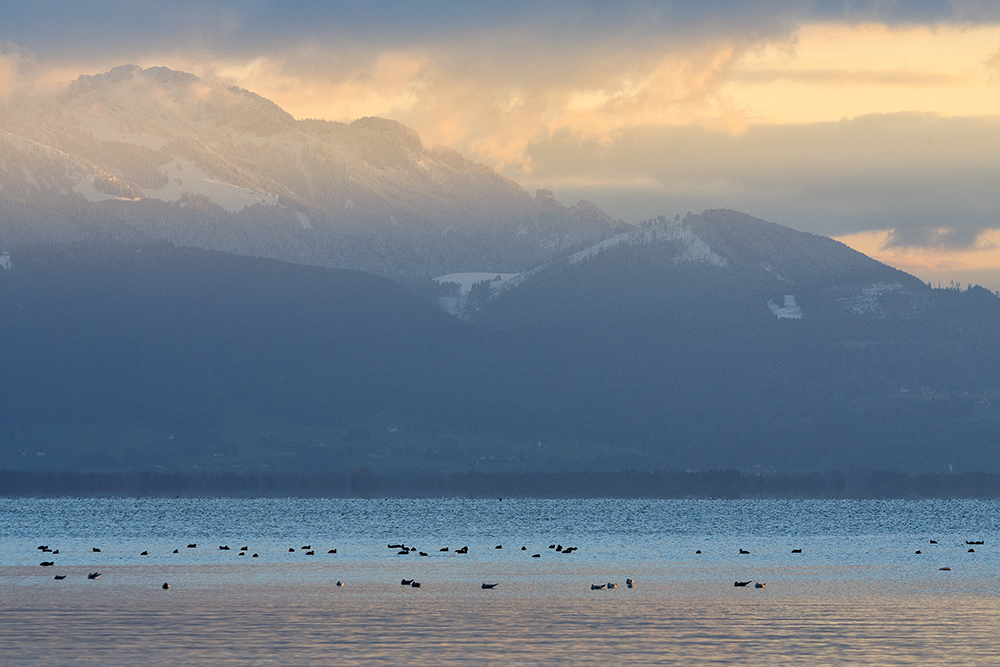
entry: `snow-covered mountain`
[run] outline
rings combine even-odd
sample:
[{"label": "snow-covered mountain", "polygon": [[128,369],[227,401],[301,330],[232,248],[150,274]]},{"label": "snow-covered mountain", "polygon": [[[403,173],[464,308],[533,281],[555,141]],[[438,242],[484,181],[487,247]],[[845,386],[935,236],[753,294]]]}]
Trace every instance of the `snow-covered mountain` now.
[{"label": "snow-covered mountain", "polygon": [[579,246],[606,237],[612,225],[608,216],[586,201],[566,208],[544,190],[532,197],[517,184],[450,150],[425,147],[414,131],[394,121],[367,117],[348,124],[296,119],[271,102],[251,92],[164,68],[126,65],[102,74],[81,76],[57,96],[15,98],[0,107],[0,202],[6,209],[0,232],[6,245],[43,240],[75,240],[96,235],[129,236],[327,265],[369,269],[380,273],[430,275],[489,265],[489,270],[516,271],[538,264],[563,248]]},{"label": "snow-covered mountain", "polygon": [[[633,226],[588,247],[500,281],[482,273],[489,281],[474,292],[464,288],[461,299],[441,298],[444,309],[468,319],[509,324],[516,321],[542,321],[559,313],[572,318],[587,317],[605,295],[608,309],[630,303],[643,294],[653,310],[684,297],[680,291],[687,283],[701,281],[708,291],[736,294],[779,319],[816,318],[818,308],[828,316],[834,314],[873,315],[879,318],[911,316],[928,301],[929,289],[919,279],[883,264],[826,237],[800,232],[731,210],[711,210],[671,220],[661,217]],[[592,289],[582,290],[578,286],[592,283]]]}]

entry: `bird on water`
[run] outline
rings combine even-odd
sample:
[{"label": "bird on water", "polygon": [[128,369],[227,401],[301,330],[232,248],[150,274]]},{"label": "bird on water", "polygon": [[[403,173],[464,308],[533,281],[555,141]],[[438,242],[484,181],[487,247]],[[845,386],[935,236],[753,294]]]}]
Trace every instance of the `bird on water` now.
[{"label": "bird on water", "polygon": [[752,580],[748,581],[735,581],[734,583],[734,587],[745,587],[752,583]]}]

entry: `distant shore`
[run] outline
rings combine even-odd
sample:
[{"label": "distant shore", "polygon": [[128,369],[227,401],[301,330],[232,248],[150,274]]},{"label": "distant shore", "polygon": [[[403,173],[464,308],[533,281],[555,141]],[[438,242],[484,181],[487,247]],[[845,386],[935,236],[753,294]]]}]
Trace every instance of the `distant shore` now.
[{"label": "distant shore", "polygon": [[348,472],[238,474],[234,473],[204,473],[37,471],[0,470],[0,497],[60,496],[311,497],[352,498],[381,497],[417,497],[658,498],[838,498],[850,499],[927,498],[1000,498],[1000,474],[978,472],[909,474],[896,472],[872,471],[840,474],[785,472],[762,473],[727,470],[706,471],[526,472],[498,473],[469,472],[438,475],[402,474],[377,474],[363,468]]}]

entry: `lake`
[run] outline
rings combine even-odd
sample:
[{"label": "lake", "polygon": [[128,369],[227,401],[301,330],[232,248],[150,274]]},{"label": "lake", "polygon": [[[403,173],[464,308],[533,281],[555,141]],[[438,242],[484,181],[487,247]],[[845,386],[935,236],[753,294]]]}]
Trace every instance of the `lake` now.
[{"label": "lake", "polygon": [[[0,653],[8,664],[292,664],[315,663],[360,664],[794,664],[988,664],[1000,659],[993,640],[1000,623],[1000,504],[996,501],[719,500],[215,499],[38,498],[0,500]],[[764,588],[733,586],[735,580],[764,583]],[[403,544],[416,549],[405,556],[388,544]],[[422,587],[400,586],[401,579],[417,579]]]}]

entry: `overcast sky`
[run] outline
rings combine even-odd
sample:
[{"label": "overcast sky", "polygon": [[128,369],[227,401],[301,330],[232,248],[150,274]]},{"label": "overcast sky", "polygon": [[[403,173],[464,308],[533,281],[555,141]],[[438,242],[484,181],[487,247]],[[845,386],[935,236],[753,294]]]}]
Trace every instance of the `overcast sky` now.
[{"label": "overcast sky", "polygon": [[4,8],[0,22],[0,96],[61,85],[82,73],[98,73],[120,64],[163,65],[234,83],[270,98],[295,116],[347,121],[370,114],[397,119],[417,129],[427,145],[445,145],[490,165],[529,189],[550,188],[567,204],[585,197],[626,222],[711,208],[734,208],[795,228],[830,235],[927,280],[976,282],[1000,289],[1000,55],[1000,0],[904,1],[707,0],[680,2],[519,2],[357,3],[253,0],[163,1],[36,0]]}]

